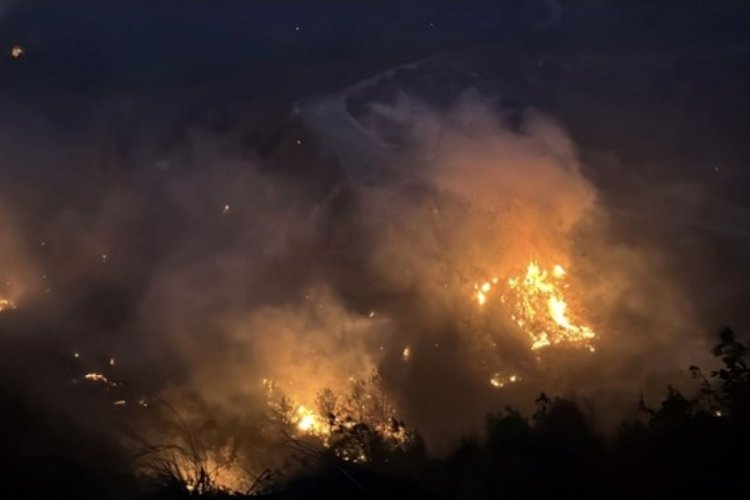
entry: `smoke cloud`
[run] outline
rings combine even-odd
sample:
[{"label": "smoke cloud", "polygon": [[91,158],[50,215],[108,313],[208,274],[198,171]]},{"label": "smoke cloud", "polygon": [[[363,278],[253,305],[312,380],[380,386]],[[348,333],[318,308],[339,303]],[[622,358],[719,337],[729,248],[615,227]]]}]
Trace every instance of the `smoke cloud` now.
[{"label": "smoke cloud", "polygon": [[[341,92],[304,101],[297,106],[271,152],[245,148],[240,131],[221,133],[190,127],[169,145],[121,145],[119,132],[84,129],[57,136],[44,124],[4,130],[15,146],[7,160],[14,166],[4,174],[0,256],[6,296],[17,306],[0,317],[4,343],[42,343],[53,352],[41,367],[6,366],[12,379],[53,379],[43,401],[54,411],[77,414],[55,388],[72,380],[81,388],[86,372],[104,372],[121,386],[110,391],[127,402],[127,408],[111,417],[156,440],[167,433],[143,416],[165,399],[217,449],[232,444],[256,469],[277,460],[278,446],[269,414],[269,383],[304,407],[313,408],[322,390],[349,392],[353,381],[375,376],[400,419],[422,433],[431,452],[445,452],[465,434],[481,432],[485,414],[512,405],[527,410],[541,390],[590,401],[602,425],[611,426],[644,387],[661,392],[665,381],[681,382],[680,370],[700,360],[705,347],[689,300],[665,263],[669,256],[657,246],[635,245],[622,239],[598,187],[586,176],[575,144],[553,116],[531,107],[517,112],[467,86],[440,107],[403,88],[392,98],[376,98],[353,113],[351,103],[378,78]],[[530,261],[563,266],[569,275],[568,306],[597,333],[594,352],[567,344],[531,351],[529,338],[496,300],[481,308],[475,299],[475,285],[496,276],[503,280],[524,272]],[[23,164],[51,173],[46,184],[26,176]],[[90,166],[103,157],[124,162],[103,173]],[[518,382],[495,388],[494,377],[518,377]]]}]

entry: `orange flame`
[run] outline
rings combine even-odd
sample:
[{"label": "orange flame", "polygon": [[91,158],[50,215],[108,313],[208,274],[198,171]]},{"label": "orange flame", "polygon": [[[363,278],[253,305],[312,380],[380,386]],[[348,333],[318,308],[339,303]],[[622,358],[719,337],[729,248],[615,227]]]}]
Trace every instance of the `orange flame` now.
[{"label": "orange flame", "polygon": [[[552,345],[567,343],[583,345],[593,351],[592,341],[597,334],[588,326],[576,324],[570,316],[568,304],[564,297],[564,291],[569,285],[564,281],[567,274],[564,268],[559,264],[555,264],[549,272],[541,267],[536,261],[530,261],[524,275],[507,279],[507,296],[500,292],[500,301],[509,305],[511,319],[531,338],[531,349],[535,350]],[[475,297],[478,304],[484,306],[490,294],[499,281],[496,277],[481,284],[475,284]]]}]

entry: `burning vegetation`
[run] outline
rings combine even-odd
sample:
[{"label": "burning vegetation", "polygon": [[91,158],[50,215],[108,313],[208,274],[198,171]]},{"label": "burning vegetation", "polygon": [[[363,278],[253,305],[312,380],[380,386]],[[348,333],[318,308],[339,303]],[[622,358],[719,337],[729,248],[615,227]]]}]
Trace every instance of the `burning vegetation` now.
[{"label": "burning vegetation", "polygon": [[502,280],[496,277],[474,285],[476,303],[482,307],[491,307],[493,303],[487,301],[496,296],[500,306],[507,309],[510,317],[525,334],[530,338],[532,350],[560,344],[572,344],[582,346],[594,351],[592,343],[597,334],[588,326],[576,324],[577,315],[569,311],[566,296],[570,295],[569,285],[565,280],[567,271],[557,263],[549,270],[542,268],[536,261],[530,261],[524,274]]},{"label": "burning vegetation", "polygon": [[313,438],[326,448],[330,449],[342,460],[366,464],[371,458],[370,443],[374,437],[390,449],[407,448],[410,444],[411,435],[403,421],[398,420],[395,408],[382,388],[377,374],[364,379],[349,378],[350,387],[347,392],[337,393],[327,388],[318,393],[314,405],[311,409],[276,389],[272,381],[264,380],[268,393],[269,406],[272,412],[272,418],[286,428],[285,432],[292,441],[307,438]]}]

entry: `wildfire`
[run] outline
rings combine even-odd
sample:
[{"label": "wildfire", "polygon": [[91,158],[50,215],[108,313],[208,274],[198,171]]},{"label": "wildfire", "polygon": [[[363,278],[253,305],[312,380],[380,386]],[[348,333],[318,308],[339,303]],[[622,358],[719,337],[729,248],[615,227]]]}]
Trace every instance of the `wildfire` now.
[{"label": "wildfire", "polygon": [[326,437],[330,432],[330,428],[320,416],[315,412],[307,408],[304,405],[300,405],[297,410],[296,415],[296,428],[301,432],[308,435],[314,435],[320,437]]},{"label": "wildfire", "polygon": [[[505,293],[496,289],[499,282],[498,277],[480,284],[475,284],[475,299],[480,306],[484,306],[491,292],[496,291],[499,295],[500,301],[508,306],[511,312],[510,317],[531,339],[531,349],[536,350],[547,346],[568,343],[583,345],[593,352],[594,348],[590,343],[597,335],[589,326],[576,324],[571,318],[564,292],[569,286],[565,281],[567,273],[561,265],[555,264],[549,272],[533,260],[528,264],[525,275],[507,278]],[[493,381],[492,385],[498,387]]]},{"label": "wildfire", "polygon": [[349,390],[337,393],[329,389],[322,389],[317,396],[315,402],[317,409],[296,402],[281,391],[273,380],[262,379],[268,395],[268,404],[274,417],[298,437],[317,438],[323,447],[333,449],[338,456],[346,461],[365,462],[370,459],[369,443],[363,440],[362,429],[369,429],[372,434],[394,449],[406,446],[411,442],[411,435],[402,422],[397,420],[394,408],[385,394],[381,391],[377,377],[368,380],[351,377]]},{"label": "wildfire", "polygon": [[[235,493],[246,492],[253,486],[253,473],[249,471],[238,455],[233,440],[229,440],[226,444],[206,448],[198,446],[189,441],[178,445],[153,447],[153,452],[141,454],[137,465],[144,474],[159,477],[165,474],[184,488],[190,497],[234,497]],[[265,477],[258,475],[258,479]]]}]

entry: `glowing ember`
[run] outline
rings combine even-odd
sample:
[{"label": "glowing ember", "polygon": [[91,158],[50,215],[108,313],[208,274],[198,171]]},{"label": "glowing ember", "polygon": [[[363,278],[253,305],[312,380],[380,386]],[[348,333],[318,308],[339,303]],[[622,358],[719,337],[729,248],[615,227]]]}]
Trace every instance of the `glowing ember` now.
[{"label": "glowing ember", "polygon": [[93,373],[88,373],[83,376],[87,380],[95,381],[100,382],[107,383],[109,382],[107,378],[107,377],[102,374],[91,372]]},{"label": "glowing ember", "polygon": [[[524,275],[507,279],[507,296],[501,293],[500,301],[507,304],[511,311],[510,318],[532,339],[531,349],[536,350],[547,346],[568,343],[583,345],[593,352],[594,348],[589,344],[597,335],[590,327],[577,324],[571,318],[568,306],[563,291],[569,287],[564,281],[567,273],[561,265],[555,264],[549,272],[541,267],[534,261],[530,261]],[[481,306],[485,304],[490,293],[499,281],[496,277],[491,280],[474,286],[476,302]]]},{"label": "glowing ember", "polygon": [[10,53],[12,58],[17,59],[18,59],[23,56],[25,52],[23,48],[24,47],[18,46],[20,45],[16,45],[11,48],[11,49]]},{"label": "glowing ember", "polygon": [[84,378],[87,380],[100,383],[114,387],[116,387],[118,384],[109,380],[106,376],[100,373],[92,372],[84,374]]},{"label": "glowing ember", "polygon": [[508,376],[504,376],[499,373],[495,373],[490,379],[490,383],[493,387],[497,388],[501,388],[509,384],[514,383],[521,381],[521,377],[515,374]]},{"label": "glowing ember", "polygon": [[15,304],[10,300],[4,298],[0,298],[0,312],[1,312],[8,309],[15,309]]},{"label": "glowing ember", "polygon": [[407,360],[408,362],[411,357],[411,349],[409,345],[405,346],[402,352],[402,359],[406,362]]},{"label": "glowing ember", "polygon": [[553,268],[553,276],[557,278],[561,278],[565,276],[566,272],[562,266],[558,264],[555,264]]}]

